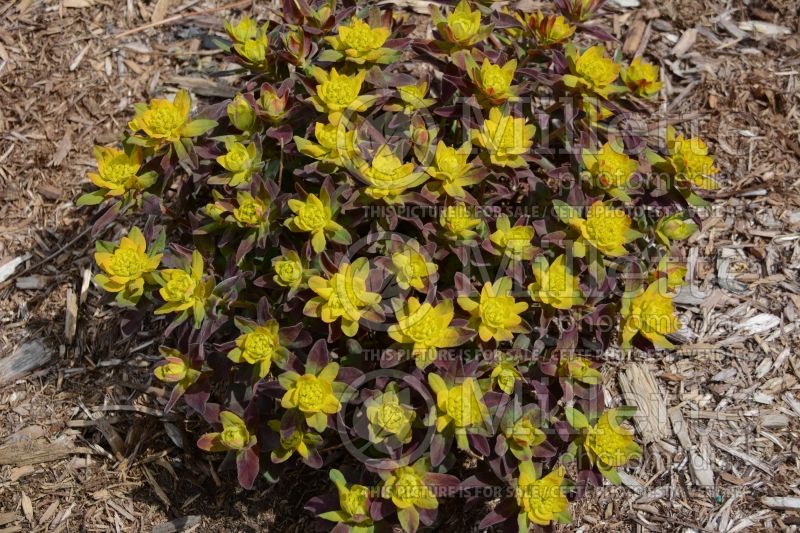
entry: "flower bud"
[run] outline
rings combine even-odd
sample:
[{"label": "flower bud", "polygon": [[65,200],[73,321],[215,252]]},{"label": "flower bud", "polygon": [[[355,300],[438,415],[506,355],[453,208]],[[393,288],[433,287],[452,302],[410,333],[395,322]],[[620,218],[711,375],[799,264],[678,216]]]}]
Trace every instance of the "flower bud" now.
[{"label": "flower bud", "polygon": [[233,101],[227,107],[227,114],[232,124],[238,129],[244,132],[248,132],[253,130],[255,126],[257,118],[255,112],[250,104],[241,94],[237,94]]}]

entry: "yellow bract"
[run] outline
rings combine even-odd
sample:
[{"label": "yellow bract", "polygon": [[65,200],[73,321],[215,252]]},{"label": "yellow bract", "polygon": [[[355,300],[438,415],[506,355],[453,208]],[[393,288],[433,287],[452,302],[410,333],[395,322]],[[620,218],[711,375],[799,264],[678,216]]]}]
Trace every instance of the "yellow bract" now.
[{"label": "yellow bract", "polygon": [[239,142],[234,141],[226,143],[226,154],[217,157],[216,160],[224,169],[230,172],[230,180],[227,184],[231,187],[235,187],[241,184],[249,182],[252,175],[260,161],[257,152],[256,145],[252,143],[246,146]]},{"label": "yellow bract", "polygon": [[502,426],[503,434],[510,443],[522,448],[531,448],[537,446],[546,440],[546,434],[534,423],[532,414],[529,413],[522,416],[513,423]]},{"label": "yellow bract", "polygon": [[142,161],[142,151],[137,147],[128,154],[118,148],[96,146],[93,152],[97,162],[97,173],[88,173],[89,178],[98,188],[107,189],[106,196],[120,196],[131,190],[141,190],[148,187],[154,183],[155,177],[151,179],[138,176]]},{"label": "yellow bract", "polygon": [[388,204],[400,204],[404,202],[403,195],[409,189],[422,184],[427,180],[427,176],[421,172],[416,172],[414,163],[405,163],[392,152],[388,145],[382,145],[378,150],[369,164],[365,163],[358,169],[361,177],[368,185],[363,191],[373,199],[382,200]]},{"label": "yellow bract", "polygon": [[489,417],[489,413],[483,399],[483,392],[474,378],[468,377],[458,384],[448,387],[443,379],[437,374],[432,373],[428,375],[429,384],[436,395],[436,431],[441,432],[452,423],[457,434],[464,434],[467,428],[473,428],[483,425]]},{"label": "yellow bract", "polygon": [[603,470],[624,465],[632,458],[641,455],[641,448],[634,442],[632,429],[622,427],[618,421],[617,409],[608,409],[601,414],[596,424],[587,428],[584,443],[584,448],[592,465],[599,465]]},{"label": "yellow bract", "polygon": [[497,386],[500,390],[509,395],[513,393],[516,383],[523,378],[522,374],[517,368],[516,362],[512,359],[507,358],[503,358],[497,361],[492,371],[490,377],[492,384]]},{"label": "yellow bract", "polygon": [[476,169],[468,159],[472,149],[471,144],[467,142],[457,149],[446,145],[443,141],[439,141],[437,145],[434,160],[434,165],[425,168],[425,172],[437,181],[431,190],[437,194],[443,192],[452,197],[459,199],[463,199],[466,193],[464,188],[478,183],[483,179],[476,174]]},{"label": "yellow bract", "polygon": [[510,221],[506,215],[500,215],[496,221],[496,231],[490,235],[491,242],[500,249],[505,256],[514,261],[530,260],[533,256],[535,249],[531,242],[535,234],[534,228],[530,226],[517,225],[512,227]]},{"label": "yellow bract", "polygon": [[560,376],[570,378],[583,383],[591,385],[598,385],[601,381],[602,375],[599,371],[592,367],[589,360],[581,357],[562,357],[558,368]]},{"label": "yellow bract", "polygon": [[596,153],[584,151],[582,156],[583,162],[591,176],[594,184],[600,188],[625,201],[630,199],[625,191],[631,187],[631,181],[638,169],[638,162],[624,153],[622,144],[606,142]]},{"label": "yellow bract", "polygon": [[127,236],[122,238],[119,243],[112,251],[97,251],[94,256],[95,261],[102,270],[104,274],[97,274],[94,279],[97,284],[108,292],[119,293],[124,291],[128,298],[135,303],[143,292],[145,280],[143,276],[152,272],[157,269],[163,254],[149,256],[146,252],[147,244],[142,233],[138,228],[133,227]]},{"label": "yellow bract", "polygon": [[283,360],[287,353],[286,349],[281,346],[279,332],[279,326],[276,320],[269,320],[264,325],[260,325],[250,328],[236,339],[236,347],[228,353],[228,358],[237,363],[246,362],[256,366],[256,373],[260,379],[267,375],[274,360]]},{"label": "yellow bract", "polygon": [[522,19],[519,15],[517,16],[520,21],[525,22],[527,26],[541,46],[548,47],[566,41],[575,33],[576,27],[568,23],[564,16],[545,15],[541,12],[534,12],[528,16],[527,20]]},{"label": "yellow bract", "polygon": [[245,60],[247,65],[252,68],[262,68],[266,65],[267,59],[267,53],[269,49],[269,45],[267,37],[265,33],[261,33],[251,38],[246,39],[233,45],[234,50]]},{"label": "yellow bract", "polygon": [[470,130],[470,137],[476,144],[486,150],[491,164],[503,167],[519,168],[528,165],[522,155],[527,154],[533,144],[533,137],[536,131],[535,126],[527,124],[526,119],[522,118],[516,118],[508,114],[503,113],[499,108],[491,108],[488,118],[484,122],[480,130]]},{"label": "yellow bract", "polygon": [[234,24],[229,21],[224,21],[223,26],[231,39],[238,43],[241,43],[256,37],[258,33],[258,25],[251,17],[243,17],[238,23]]},{"label": "yellow bract", "polygon": [[468,240],[473,239],[479,235],[473,229],[481,223],[481,220],[473,215],[473,210],[462,203],[448,206],[442,210],[439,219],[439,223],[445,231],[445,236],[450,239],[455,240]]},{"label": "yellow bract", "polygon": [[338,35],[325,37],[326,41],[337,51],[341,52],[349,60],[359,64],[370,62],[378,62],[392,51],[382,48],[392,31],[385,27],[372,27],[367,23],[354,16],[347,25],[339,25],[338,30]]},{"label": "yellow bract", "polygon": [[449,300],[444,301],[435,306],[428,303],[421,304],[417,298],[409,297],[404,307],[400,301],[395,301],[395,309],[398,319],[398,323],[389,327],[388,333],[391,338],[400,343],[413,346],[411,355],[415,358],[417,368],[425,368],[436,359],[438,349],[454,347],[463,342],[457,329],[449,326],[454,316],[453,302]]},{"label": "yellow bract", "polygon": [[134,119],[129,122],[129,128],[134,132],[143,131],[149,138],[159,141],[166,141],[171,142],[178,141],[183,137],[189,137],[196,136],[187,134],[187,125],[189,124],[190,98],[187,91],[181,90],[176,95],[173,102],[163,99],[155,99],[150,102],[149,106],[137,105]]},{"label": "yellow bract", "polygon": [[526,515],[527,520],[541,526],[545,526],[556,520],[561,520],[568,511],[569,502],[562,487],[565,472],[564,467],[559,466],[541,479],[537,479],[536,472],[532,463],[528,461],[520,463],[520,473],[517,483],[516,498],[522,513]]},{"label": "yellow bract", "polygon": [[493,283],[486,282],[482,288],[479,301],[474,300],[467,297],[459,297],[457,301],[460,307],[470,314],[470,327],[477,330],[480,338],[484,343],[493,340],[497,342],[512,341],[515,333],[521,333],[526,331],[519,314],[528,309],[528,303],[518,302],[510,294],[514,284],[510,277],[503,277]]},{"label": "yellow bract", "polygon": [[297,409],[304,417],[309,427],[321,432],[327,427],[327,415],[338,413],[342,406],[338,398],[334,393],[333,384],[339,371],[338,363],[333,362],[326,365],[317,375],[308,373],[301,375],[294,372],[286,372],[280,376],[280,383],[287,390],[281,400],[281,406],[286,409]]},{"label": "yellow bract", "polygon": [[[295,452],[304,459],[308,459],[311,453],[311,449],[322,443],[322,437],[311,431],[305,431],[301,425],[298,425],[294,431],[287,437],[281,435],[280,440],[280,447],[271,452],[271,461],[277,464],[284,462],[290,458]],[[271,420],[267,424],[272,430],[280,433],[280,420]]]},{"label": "yellow bract", "polygon": [[623,347],[629,347],[632,339],[639,332],[653,343],[656,347],[673,348],[673,344],[666,339],[665,335],[674,333],[680,329],[681,325],[674,313],[672,297],[662,292],[663,287],[658,283],[651,283],[646,290],[628,302],[624,302],[622,312],[623,317],[622,326],[622,333]]},{"label": "yellow bract", "polygon": [[585,301],[580,286],[578,278],[571,273],[566,261],[566,256],[562,254],[555,259],[552,263],[548,264],[545,258],[538,258],[531,264],[535,281],[528,286],[529,295],[534,301],[538,301],[557,309],[569,309],[576,305],[582,305]]},{"label": "yellow bract", "polygon": [[575,255],[582,258],[585,254],[584,243],[588,243],[605,255],[613,257],[623,256],[628,252],[623,246],[641,236],[638,232],[631,230],[631,219],[624,211],[608,206],[601,201],[597,201],[590,206],[586,219],[576,218],[569,220],[569,224],[580,231],[580,236],[574,244]]},{"label": "yellow bract", "polygon": [[411,241],[403,247],[401,251],[392,254],[391,259],[392,265],[391,269],[396,278],[397,282],[401,289],[407,290],[412,287],[417,290],[424,291],[426,284],[426,279],[438,270],[438,266],[428,260],[420,251],[419,244],[415,241]]},{"label": "yellow bract", "polygon": [[641,60],[640,58],[635,58],[631,63],[629,67],[622,70],[621,75],[622,80],[628,87],[633,92],[638,96],[649,97],[656,95],[663,85],[659,80],[659,69],[657,66]]},{"label": "yellow bract", "polygon": [[315,94],[309,99],[319,112],[325,112],[329,114],[330,122],[337,124],[342,116],[342,112],[346,111],[353,113],[365,111],[376,98],[373,96],[361,95],[362,86],[367,72],[362,70],[351,76],[340,74],[333,67],[329,73],[318,67],[314,67],[311,73],[318,83],[315,90]]},{"label": "yellow bract", "polygon": [[202,279],[204,272],[204,262],[200,253],[196,249],[192,255],[192,262],[188,271],[183,269],[167,269],[159,271],[162,287],[158,292],[165,301],[165,304],[154,311],[155,315],[193,310],[196,324],[204,313],[206,299],[209,295],[213,286],[212,282],[204,283]]},{"label": "yellow bract", "polygon": [[378,304],[381,298],[380,294],[366,291],[366,281],[369,271],[369,265],[366,258],[358,258],[351,264],[346,263],[340,266],[339,271],[327,279],[315,275],[309,279],[309,287],[318,295],[305,304],[304,313],[308,316],[320,317],[324,323],[331,323],[341,318],[341,330],[349,337],[353,337],[358,331],[359,321],[366,310]]},{"label": "yellow bract", "polygon": [[702,189],[713,190],[719,188],[718,184],[711,176],[719,173],[720,169],[714,166],[714,158],[708,155],[708,148],[704,141],[695,137],[687,139],[682,135],[675,135],[674,129],[670,128],[667,135],[668,160],[674,168],[676,181],[688,182]]},{"label": "yellow bract", "polygon": [[257,227],[266,224],[267,205],[260,199],[253,196],[248,192],[239,192],[237,195],[237,207],[233,209],[233,216],[236,222],[241,226]]},{"label": "yellow bract", "polygon": [[295,216],[288,219],[285,224],[289,229],[295,232],[306,232],[311,233],[311,241],[313,250],[317,253],[321,253],[326,248],[326,233],[334,233],[344,228],[333,220],[332,209],[326,195],[321,199],[314,194],[309,194],[304,202],[296,199],[289,199],[288,204]]},{"label": "yellow bract", "polygon": [[245,132],[249,132],[255,128],[258,119],[251,105],[241,94],[237,94],[231,102],[227,105],[226,111],[230,121],[238,130]]},{"label": "yellow bract", "polygon": [[429,509],[435,509],[439,506],[436,497],[423,480],[424,472],[416,466],[423,460],[419,460],[414,466],[404,466],[393,470],[384,483],[381,496],[391,500],[397,508],[401,510],[410,508]]},{"label": "yellow bract", "polygon": [[614,81],[618,78],[621,66],[605,56],[605,49],[601,44],[589,48],[581,54],[571,45],[566,48],[567,56],[570,67],[571,74],[565,75],[563,79],[565,85],[580,92],[596,94],[604,98],[608,98],[609,94],[618,89],[613,86]]},{"label": "yellow bract", "polygon": [[297,252],[290,250],[285,255],[272,259],[272,266],[275,273],[273,280],[279,285],[285,287],[296,288],[300,286],[304,280],[305,270],[302,262]]},{"label": "yellow bract", "polygon": [[247,427],[245,422],[237,415],[229,411],[222,411],[219,415],[219,419],[222,426],[222,431],[204,434],[198,441],[197,446],[206,451],[216,452],[230,450],[238,451],[253,446],[257,440],[255,435],[251,434]]},{"label": "yellow bract", "polygon": [[379,443],[389,436],[394,436],[402,443],[408,443],[411,439],[412,424],[416,417],[416,413],[408,407],[401,404],[396,389],[396,383],[391,383],[385,392],[367,399],[364,404],[369,425],[369,440],[374,443]]},{"label": "yellow bract", "polygon": [[482,103],[492,105],[497,105],[507,101],[512,100],[516,97],[516,93],[512,85],[517,65],[517,60],[512,60],[501,66],[497,64],[492,64],[488,59],[484,59],[480,69],[471,69],[469,73],[472,80],[476,85],[481,93],[479,99]]},{"label": "yellow bract", "polygon": [[465,0],[461,0],[452,12],[446,16],[446,26],[447,32],[453,43],[465,47],[471,46],[480,40],[481,28],[481,14],[479,10],[471,10],[469,3]]}]

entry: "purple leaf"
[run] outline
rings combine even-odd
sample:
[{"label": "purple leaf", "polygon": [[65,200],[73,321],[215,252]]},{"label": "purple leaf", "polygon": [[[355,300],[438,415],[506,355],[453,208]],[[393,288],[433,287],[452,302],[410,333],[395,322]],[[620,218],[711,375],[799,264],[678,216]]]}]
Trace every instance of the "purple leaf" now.
[{"label": "purple leaf", "polygon": [[239,482],[242,487],[246,489],[251,489],[259,472],[259,459],[258,455],[252,447],[239,451],[236,458],[237,472]]}]

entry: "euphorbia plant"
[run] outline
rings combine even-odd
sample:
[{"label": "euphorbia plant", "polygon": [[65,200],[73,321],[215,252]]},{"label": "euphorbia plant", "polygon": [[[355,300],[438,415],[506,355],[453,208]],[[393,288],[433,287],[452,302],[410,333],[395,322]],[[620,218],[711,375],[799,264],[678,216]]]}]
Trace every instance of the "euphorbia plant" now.
[{"label": "euphorbia plant", "polygon": [[268,21],[230,20],[217,41],[244,78],[236,96],[193,114],[188,92],[137,105],[120,146],[96,148],[98,169],[88,177],[96,187],[78,201],[105,209],[96,228],[133,211],[144,221],[113,242],[97,241],[95,283],[115,297],[127,336],[142,327],[163,328],[166,339],[155,377],[174,386],[168,409],[180,399],[215,429],[198,440],[200,448],[234,458],[242,486],[278,481],[290,463],[328,469],[337,493],[332,501],[317,497],[307,506],[336,531],[375,531],[397,524],[407,532],[440,524],[438,510],[455,497],[483,500],[471,490],[488,485],[502,493],[479,526],[502,523],[522,529],[569,521],[569,500],[604,478],[618,483],[617,471],[641,452],[624,420],[634,413],[625,407],[605,408],[601,354],[612,344],[649,350],[672,347],[680,325],[672,299],[687,269],[670,258],[699,225],[695,211],[719,171],[705,143],[667,127],[646,138],[636,123],[652,109],[661,84],[658,68],[640,57],[627,64],[602,26],[590,19],[602,9],[603,0],[560,0],[543,12],[500,11],[470,0],[431,11],[432,39],[413,37],[414,25],[400,12],[327,0],[289,0]]}]

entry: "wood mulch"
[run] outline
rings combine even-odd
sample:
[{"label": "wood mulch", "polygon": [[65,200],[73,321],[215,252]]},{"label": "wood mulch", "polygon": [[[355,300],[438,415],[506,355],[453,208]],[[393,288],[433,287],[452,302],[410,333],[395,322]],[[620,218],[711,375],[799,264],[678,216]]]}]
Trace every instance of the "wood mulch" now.
[{"label": "wood mulch", "polygon": [[[217,473],[216,462],[193,447],[201,424],[161,412],[166,391],[149,376],[159,338],[152,333],[120,341],[112,308],[101,305],[99,292],[88,283],[91,268],[90,213],[75,209],[73,201],[85,185],[93,144],[113,142],[131,115],[132,104],[185,87],[198,97],[230,94],[230,80],[205,77],[220,65],[209,36],[221,31],[221,17],[244,11],[266,16],[267,2],[192,0],[6,0],[0,7],[0,243],[0,532],[31,531],[300,531],[313,527],[301,504],[328,482],[300,467],[275,487],[261,482],[251,493],[238,489],[231,472]],[[723,170],[717,204],[706,213],[702,228],[685,246],[693,284],[679,296],[685,344],[677,351],[623,358],[616,350],[607,353],[606,386],[614,403],[633,403],[652,416],[635,422],[645,453],[642,462],[626,470],[621,486],[593,490],[573,508],[571,531],[797,531],[800,523],[800,219],[800,19],[796,0],[662,0],[615,0],[604,15],[629,56],[643,54],[661,63],[667,88],[653,115],[708,140]],[[451,513],[448,531],[470,530],[462,513]],[[403,8],[420,11],[423,2],[401,1]],[[104,237],[112,238],[121,228],[110,228]],[[541,4],[523,0],[526,9]]]}]

